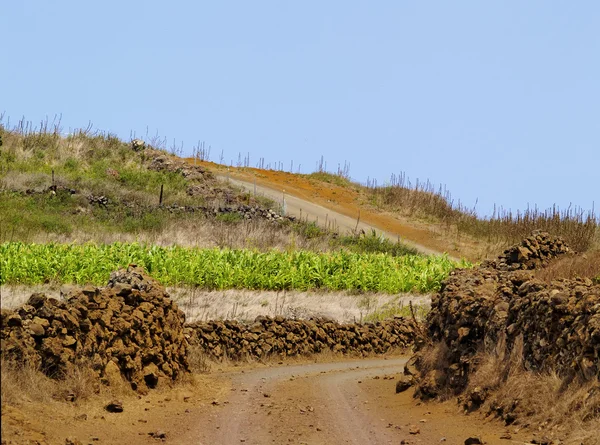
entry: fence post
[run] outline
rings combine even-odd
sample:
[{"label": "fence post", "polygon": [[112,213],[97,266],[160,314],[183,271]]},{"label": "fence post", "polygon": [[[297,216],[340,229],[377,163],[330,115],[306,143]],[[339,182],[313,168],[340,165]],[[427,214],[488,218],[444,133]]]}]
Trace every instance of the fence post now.
[{"label": "fence post", "polygon": [[163,190],[164,184],[161,184],[160,190],[159,201],[159,206],[162,206],[163,198]]}]

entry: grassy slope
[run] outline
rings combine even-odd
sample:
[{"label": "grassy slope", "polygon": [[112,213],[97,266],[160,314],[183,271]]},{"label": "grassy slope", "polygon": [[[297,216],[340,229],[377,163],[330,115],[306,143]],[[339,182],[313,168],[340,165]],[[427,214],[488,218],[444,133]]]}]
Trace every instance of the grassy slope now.
[{"label": "grassy slope", "polygon": [[[67,235],[77,232],[101,234],[108,233],[151,233],[164,229],[172,220],[169,214],[156,207],[161,183],[167,191],[165,204],[174,203],[202,205],[204,201],[203,197],[192,199],[186,195],[186,190],[191,184],[187,179],[177,173],[152,171],[148,169],[148,161],[143,153],[134,152],[129,145],[109,135],[102,134],[96,135],[81,133],[65,138],[53,133],[36,133],[25,135],[0,129],[3,143],[0,159],[0,174],[2,199],[0,203],[0,239],[26,240],[41,234]],[[87,197],[91,195],[108,197],[110,204],[108,208],[90,204]],[[53,183],[59,187],[55,193],[47,190]],[[61,187],[77,190],[75,195]],[[26,194],[27,189],[38,193]]]},{"label": "grassy slope", "polygon": [[[172,205],[214,207],[247,204],[276,209],[275,204],[263,198],[255,198],[217,180],[201,166],[190,166],[195,174],[186,176],[176,169],[157,171],[152,168],[154,158],[160,156],[178,162],[182,161],[164,151],[152,150],[134,151],[130,145],[109,134],[80,131],[63,138],[57,130],[22,128],[8,129],[0,123],[0,241],[43,242],[98,242],[102,243],[139,241],[152,244],[168,245],[173,244],[209,247],[249,248],[262,250],[274,248],[291,250],[304,249],[321,251],[343,249],[358,252],[384,252],[399,256],[413,251],[400,244],[385,241],[372,234],[363,236],[338,236],[309,223],[274,223],[262,220],[247,221],[234,214],[209,217],[195,213],[171,213],[165,208]],[[90,202],[89,196],[108,198],[109,205],[105,206]],[[164,188],[163,207],[158,206],[161,184]],[[187,192],[195,189],[193,197]],[[49,190],[54,183],[56,190]]]}]

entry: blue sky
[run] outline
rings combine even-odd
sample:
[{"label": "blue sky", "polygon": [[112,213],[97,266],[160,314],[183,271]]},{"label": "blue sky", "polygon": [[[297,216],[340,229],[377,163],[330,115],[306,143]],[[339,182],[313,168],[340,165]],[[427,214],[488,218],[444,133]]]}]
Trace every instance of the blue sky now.
[{"label": "blue sky", "polygon": [[188,154],[199,139],[212,146],[212,160],[217,160],[222,150],[228,163],[249,151],[252,165],[262,157],[268,162],[301,165],[303,173],[313,171],[322,154],[331,169],[348,160],[352,178],[361,181],[375,177],[381,184],[393,173],[405,172],[410,178],[445,184],[455,198],[487,215],[495,204],[517,210],[530,205],[567,207],[570,203],[587,209],[600,204],[600,3],[595,1],[562,2],[556,1],[321,1],[102,1],[6,1],[0,12],[4,40],[0,73],[0,110],[15,123],[22,116],[35,122],[61,113],[64,129],[93,125],[127,139],[133,131],[139,136],[158,134],[182,145]]}]

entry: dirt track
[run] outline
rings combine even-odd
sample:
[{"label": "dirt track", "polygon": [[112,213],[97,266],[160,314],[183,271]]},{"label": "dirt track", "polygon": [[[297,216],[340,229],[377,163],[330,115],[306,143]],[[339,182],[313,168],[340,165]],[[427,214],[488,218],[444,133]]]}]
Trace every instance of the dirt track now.
[{"label": "dirt track", "polygon": [[[482,436],[488,444],[513,443],[499,438],[507,431],[496,423],[488,423],[459,414],[453,406],[436,404],[425,405],[415,402],[409,392],[398,395],[394,393],[395,381],[392,377],[402,369],[407,358],[385,358],[299,365],[244,370],[222,375],[231,380],[230,396],[220,400],[207,412],[196,418],[198,422],[185,436],[179,438],[174,443],[221,444],[281,444],[286,443],[309,444],[398,444],[405,440],[412,444],[435,444],[445,439],[446,443],[462,444],[466,438],[475,435]],[[418,434],[410,434],[410,428],[419,428]]]},{"label": "dirt track", "polygon": [[[67,404],[57,401],[27,403],[18,407],[2,406],[2,438],[11,443],[65,444],[65,437],[77,438],[85,443],[134,444],[161,444],[150,435],[161,429],[166,435],[166,443],[183,445],[280,444],[286,443],[320,445],[359,444],[463,444],[467,437],[479,436],[489,445],[527,444],[532,434],[515,433],[513,426],[508,430],[495,420],[484,421],[478,415],[464,416],[454,402],[440,403],[421,403],[413,399],[411,390],[395,395],[395,378],[403,368],[406,358],[396,357],[356,360],[342,360],[329,357],[316,357],[329,362],[296,362],[292,364],[260,365],[214,369],[210,374],[197,376],[194,385],[153,391],[144,397],[127,396],[123,398],[124,413],[107,413],[103,408],[107,401],[106,397],[99,396],[81,404]],[[412,427],[419,429],[418,435],[409,433]],[[499,439],[509,431],[511,439]]]},{"label": "dirt track", "polygon": [[220,175],[218,179],[228,181],[234,185],[241,187],[252,193],[256,190],[256,194],[267,197],[281,204],[285,201],[285,214],[292,216],[306,218],[310,221],[314,221],[323,226],[327,224],[338,229],[342,234],[357,229],[370,233],[372,229],[394,242],[400,239],[404,243],[415,248],[419,251],[426,254],[440,254],[441,252],[429,248],[397,235],[361,221],[357,223],[358,215],[354,218],[347,216],[335,211],[285,192],[285,189],[277,190],[272,188],[238,179]]}]

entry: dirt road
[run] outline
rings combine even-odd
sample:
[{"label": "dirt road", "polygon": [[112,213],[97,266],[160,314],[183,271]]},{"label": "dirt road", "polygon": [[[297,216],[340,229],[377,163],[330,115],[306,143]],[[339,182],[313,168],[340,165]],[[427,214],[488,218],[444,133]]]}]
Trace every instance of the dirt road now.
[{"label": "dirt road", "polygon": [[392,377],[402,369],[407,359],[396,357],[326,363],[319,363],[244,370],[222,376],[231,379],[231,390],[229,396],[215,402],[212,408],[196,418],[197,423],[184,436],[180,436],[174,443],[189,444],[280,444],[287,443],[320,445],[357,444],[433,444],[444,442],[451,444],[463,444],[466,438],[479,435],[489,444],[523,443],[523,439],[515,442],[499,439],[507,432],[498,423],[488,423],[459,414],[454,406],[435,404],[428,405],[415,402],[409,393],[395,394],[395,381]]},{"label": "dirt road", "polygon": [[393,233],[382,230],[374,226],[361,221],[357,221],[359,214],[354,218],[347,216],[322,206],[292,195],[285,192],[285,189],[278,190],[261,185],[236,179],[219,174],[218,178],[240,187],[252,193],[270,198],[284,207],[285,214],[291,216],[306,218],[310,221],[314,221],[323,226],[336,227],[342,234],[354,230],[364,230],[367,234],[373,230],[394,242],[399,240],[425,254],[441,254],[441,252],[431,249]]},{"label": "dirt road", "polygon": [[353,444],[395,444],[428,445],[444,443],[462,445],[468,437],[478,436],[488,445],[510,445],[530,442],[531,434],[508,430],[495,420],[485,421],[476,414],[468,416],[461,413],[455,402],[439,403],[421,403],[412,398],[412,390],[399,394],[395,393],[396,378],[402,370],[406,358],[395,356],[385,358],[353,360],[319,356],[315,359],[328,361],[316,363],[307,359],[270,365],[258,364],[218,369],[217,363],[210,374],[196,375],[192,383],[152,391],[146,396],[122,395],[123,413],[108,413],[103,409],[109,399],[101,394],[81,403],[66,403],[53,399],[10,406],[2,404],[2,439],[14,444],[29,443],[64,444],[69,437],[85,443],[118,444],[155,444],[161,442],[154,438],[160,430],[168,443],[185,445],[278,444],[344,445]]}]

